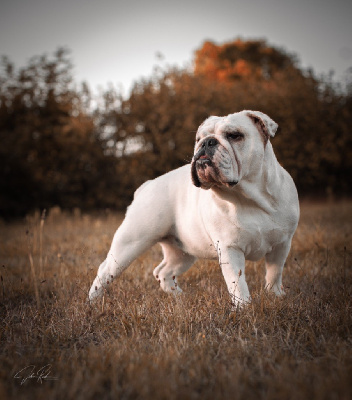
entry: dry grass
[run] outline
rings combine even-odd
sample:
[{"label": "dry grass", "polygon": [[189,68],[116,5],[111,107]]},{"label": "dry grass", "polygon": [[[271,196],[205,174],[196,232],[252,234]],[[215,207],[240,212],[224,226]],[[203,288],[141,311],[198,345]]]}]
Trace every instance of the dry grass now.
[{"label": "dry grass", "polygon": [[[113,214],[81,216],[78,211],[72,216],[53,209],[45,221],[41,221],[39,214],[27,218],[26,222],[0,226],[1,307],[0,399],[275,399],[350,399],[352,395],[352,272],[351,266],[352,202],[345,202],[333,205],[319,205],[303,204],[301,220],[284,273],[287,296],[282,299],[273,298],[263,291],[264,271],[262,262],[248,265],[247,279],[253,296],[252,305],[232,314],[224,282],[216,262],[200,261],[179,280],[185,294],[178,297],[169,296],[160,291],[151,273],[162,256],[157,246],[138,259],[113,285],[99,306],[91,307],[86,302],[86,296],[99,264],[105,256],[121,216]],[[13,376],[27,365],[36,365],[35,372],[47,364],[51,364],[50,376],[58,379],[40,381],[37,376],[22,383]]]}]

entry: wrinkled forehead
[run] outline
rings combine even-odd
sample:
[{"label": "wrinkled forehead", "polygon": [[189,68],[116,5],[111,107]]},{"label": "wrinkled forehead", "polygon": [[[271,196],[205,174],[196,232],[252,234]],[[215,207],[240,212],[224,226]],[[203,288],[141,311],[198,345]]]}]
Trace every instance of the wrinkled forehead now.
[{"label": "wrinkled forehead", "polygon": [[217,123],[221,121],[224,118],[222,117],[212,116],[208,118],[198,127],[197,133],[204,134],[209,134],[214,133]]},{"label": "wrinkled forehead", "polygon": [[231,114],[227,116],[223,117],[212,116],[207,119],[200,125],[198,129],[197,134],[204,135],[215,134],[219,134],[223,132],[234,131],[241,131],[247,128],[249,123],[249,118],[243,117],[245,116],[236,114]]}]

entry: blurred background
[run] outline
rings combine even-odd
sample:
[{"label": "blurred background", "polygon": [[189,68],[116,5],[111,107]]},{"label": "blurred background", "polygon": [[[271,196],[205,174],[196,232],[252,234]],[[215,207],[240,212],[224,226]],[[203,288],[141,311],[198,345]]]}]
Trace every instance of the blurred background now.
[{"label": "blurred background", "polygon": [[297,1],[279,0],[217,1],[170,1],[104,0],[100,1],[1,0],[0,7],[0,215],[5,219],[22,216],[33,210],[58,206],[65,209],[124,209],[132,199],[134,190],[143,182],[191,161],[195,132],[200,123],[210,115],[224,115],[245,109],[260,110],[274,119],[281,127],[272,141],[278,160],[293,176],[301,198],[330,199],[349,197],[352,193],[352,44],[352,3],[340,0],[333,2],[313,0]]}]

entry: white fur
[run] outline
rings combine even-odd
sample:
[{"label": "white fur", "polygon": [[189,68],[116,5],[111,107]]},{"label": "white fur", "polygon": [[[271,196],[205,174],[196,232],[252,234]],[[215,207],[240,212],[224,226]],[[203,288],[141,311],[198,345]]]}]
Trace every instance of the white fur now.
[{"label": "white fur", "polygon": [[[235,305],[251,301],[245,277],[245,259],[254,261],[266,257],[266,288],[278,295],[283,294],[282,271],[299,218],[299,206],[297,192],[292,178],[277,162],[269,138],[275,134],[278,125],[265,114],[251,111],[243,111],[224,117],[210,117],[198,128],[195,154],[211,136],[219,142],[212,160],[218,172],[211,167],[205,169],[212,180],[200,181],[201,187],[196,187],[191,181],[191,167],[195,168],[196,161],[147,182],[139,188],[122,224],[116,232],[106,259],[100,266],[89,293],[90,301],[101,295],[104,287],[123,272],[136,258],[156,243],[160,243],[165,257],[153,273],[165,292],[181,292],[176,278],[190,268],[197,258],[218,259],[232,300]],[[241,132],[245,137],[238,141],[232,141],[227,134],[234,131]],[[228,182],[239,181],[233,188]],[[258,128],[258,121],[258,117],[262,129]]]}]

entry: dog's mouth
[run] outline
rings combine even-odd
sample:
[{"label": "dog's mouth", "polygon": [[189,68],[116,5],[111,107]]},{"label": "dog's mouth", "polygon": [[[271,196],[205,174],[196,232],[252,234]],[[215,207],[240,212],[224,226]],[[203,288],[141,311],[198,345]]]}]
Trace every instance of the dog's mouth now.
[{"label": "dog's mouth", "polygon": [[221,179],[219,171],[209,155],[207,155],[205,149],[201,148],[194,156],[192,162],[191,167],[192,183],[197,187],[201,187],[204,189],[208,189],[215,185],[218,186],[225,186],[229,188],[232,188],[238,184],[238,181],[236,180],[225,182]]},{"label": "dog's mouth", "polygon": [[196,161],[195,159],[196,165],[199,169],[200,168],[204,169],[212,165],[212,162],[210,158],[206,155],[201,155]]},{"label": "dog's mouth", "polygon": [[199,149],[197,153],[193,157],[191,169],[192,175],[192,180],[193,184],[197,187],[201,187],[204,189],[208,189],[214,185],[214,184],[218,183],[216,178],[218,174],[217,167],[213,162],[211,158],[206,152],[205,147]]}]

